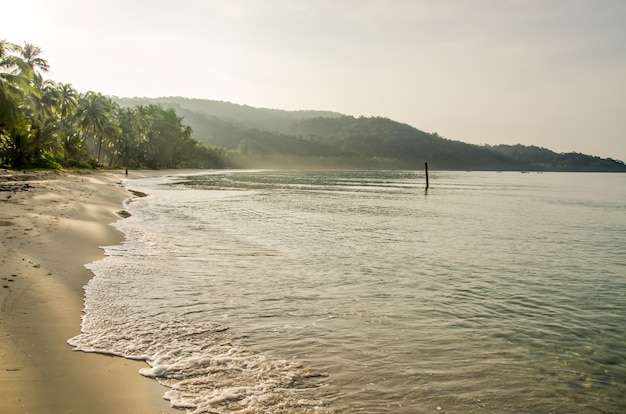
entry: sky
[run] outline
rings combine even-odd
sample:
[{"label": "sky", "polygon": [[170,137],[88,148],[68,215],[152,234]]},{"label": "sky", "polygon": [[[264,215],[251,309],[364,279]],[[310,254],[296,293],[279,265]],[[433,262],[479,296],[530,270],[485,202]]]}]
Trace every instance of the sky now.
[{"label": "sky", "polygon": [[28,42],[40,47],[51,68],[46,78],[73,85],[79,92],[93,91],[117,97],[148,97],[177,96],[225,101],[258,107],[291,110],[329,110],[355,116],[383,116],[450,139],[481,145],[513,144],[534,145],[560,152],[577,152],[626,161],[626,0],[159,0],[2,0],[1,38],[17,44]]}]

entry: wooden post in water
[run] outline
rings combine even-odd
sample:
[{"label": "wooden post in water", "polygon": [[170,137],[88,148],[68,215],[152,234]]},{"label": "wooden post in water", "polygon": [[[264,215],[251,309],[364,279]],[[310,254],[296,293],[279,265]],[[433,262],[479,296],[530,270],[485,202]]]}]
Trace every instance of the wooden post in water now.
[{"label": "wooden post in water", "polygon": [[428,164],[429,163],[425,162],[425,168],[426,186],[426,192],[429,188],[429,183],[428,168]]}]

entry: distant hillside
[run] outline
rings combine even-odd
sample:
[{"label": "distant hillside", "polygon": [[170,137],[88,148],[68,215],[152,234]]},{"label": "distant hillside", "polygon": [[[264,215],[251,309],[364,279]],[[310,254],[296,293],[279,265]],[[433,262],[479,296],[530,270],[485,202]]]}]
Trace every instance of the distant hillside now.
[{"label": "distant hillside", "polygon": [[224,121],[235,123],[245,128],[284,132],[289,125],[300,120],[317,117],[332,118],[345,116],[336,112],[307,110],[299,111],[290,111],[274,109],[259,108],[220,101],[174,97],[164,97],[162,98],[115,98],[116,102],[123,106],[145,105],[158,103],[165,107],[171,107],[187,120],[194,131],[200,134],[201,128],[196,131],[189,118],[198,123],[195,127],[201,127],[202,118],[218,118]]},{"label": "distant hillside", "polygon": [[301,121],[298,126],[297,134],[313,141],[340,148],[368,159],[384,161],[397,167],[410,169],[421,168],[426,161],[438,169],[456,170],[478,169],[519,169],[521,164],[505,156],[475,145],[444,139],[435,134],[426,133],[411,126],[384,118],[355,118],[348,115],[340,118],[330,119],[315,118]]},{"label": "distant hillside", "polygon": [[624,163],[610,158],[604,159],[599,157],[587,155],[579,153],[556,153],[550,150],[544,148],[533,146],[524,146],[519,144],[517,145],[501,145],[488,147],[492,150],[502,154],[525,165],[527,170],[549,171],[598,172],[625,172]]},{"label": "distant hillside", "polygon": [[558,154],[543,148],[518,145],[480,146],[447,139],[386,118],[357,118],[327,111],[288,111],[253,107],[217,101],[171,97],[167,98],[114,98],[122,106],[146,105],[158,103],[174,109],[193,130],[194,138],[209,145],[230,150],[230,162],[233,167],[296,168],[366,168],[421,169],[426,161],[432,169],[447,170],[525,170],[548,171],[613,171],[626,172],[626,166],[623,162],[574,153]]}]

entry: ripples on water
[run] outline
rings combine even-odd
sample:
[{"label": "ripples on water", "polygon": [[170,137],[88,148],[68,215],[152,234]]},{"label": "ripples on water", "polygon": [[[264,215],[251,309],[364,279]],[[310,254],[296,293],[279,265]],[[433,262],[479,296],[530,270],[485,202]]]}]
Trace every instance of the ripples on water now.
[{"label": "ripples on water", "polygon": [[124,245],[107,248],[108,257],[89,266],[97,275],[87,286],[83,334],[69,341],[80,350],[110,353],[147,361],[151,366],[141,371],[172,388],[167,395],[173,405],[194,412],[451,412],[618,412],[626,410],[626,289],[626,210],[626,175],[613,174],[431,173],[431,190],[423,192],[423,177],[418,172],[232,172],[157,180],[134,180],[128,185],[151,195],[128,204],[133,216],[116,224],[128,236]]}]

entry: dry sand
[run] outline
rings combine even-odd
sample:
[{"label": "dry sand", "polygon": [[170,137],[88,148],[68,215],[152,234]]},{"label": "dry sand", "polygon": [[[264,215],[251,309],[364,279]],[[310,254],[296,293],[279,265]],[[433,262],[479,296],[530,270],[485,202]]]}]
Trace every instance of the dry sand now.
[{"label": "dry sand", "polygon": [[[123,209],[122,201],[132,196],[120,185],[125,176],[123,171],[91,172],[50,172],[28,173],[0,171],[0,222],[0,413],[178,413],[162,397],[166,389],[153,380],[142,377],[138,372],[146,364],[119,358],[74,351],[65,341],[80,333],[80,318],[83,305],[83,287],[92,275],[83,265],[104,256],[99,246],[118,244],[124,236],[108,224],[120,219],[115,213]],[[164,174],[156,172],[142,172],[141,176]],[[131,170],[131,177],[139,175]]]}]

